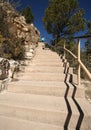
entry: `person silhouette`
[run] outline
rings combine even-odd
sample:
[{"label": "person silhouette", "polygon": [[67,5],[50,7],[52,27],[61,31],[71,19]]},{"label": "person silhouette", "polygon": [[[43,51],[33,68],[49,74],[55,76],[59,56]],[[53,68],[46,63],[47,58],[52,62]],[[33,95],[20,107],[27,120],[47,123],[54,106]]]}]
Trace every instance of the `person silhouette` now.
[{"label": "person silhouette", "polygon": [[41,38],[41,42],[45,42],[45,37],[43,35]]}]

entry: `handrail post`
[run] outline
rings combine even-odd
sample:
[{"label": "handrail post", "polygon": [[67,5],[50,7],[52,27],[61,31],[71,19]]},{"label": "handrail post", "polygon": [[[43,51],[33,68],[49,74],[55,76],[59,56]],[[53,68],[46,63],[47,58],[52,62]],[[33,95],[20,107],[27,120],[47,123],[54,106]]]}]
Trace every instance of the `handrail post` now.
[{"label": "handrail post", "polygon": [[80,59],[80,39],[78,39],[78,85],[80,88],[80,82],[81,84],[80,77],[81,77],[80,74],[81,76],[80,71],[81,68],[79,63]]}]

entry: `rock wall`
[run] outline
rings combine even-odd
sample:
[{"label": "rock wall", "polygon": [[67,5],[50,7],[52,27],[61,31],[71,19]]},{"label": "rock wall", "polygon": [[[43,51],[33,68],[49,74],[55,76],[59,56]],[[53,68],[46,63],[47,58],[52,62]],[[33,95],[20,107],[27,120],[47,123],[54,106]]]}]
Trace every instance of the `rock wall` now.
[{"label": "rock wall", "polygon": [[27,45],[31,44],[35,44],[38,43],[39,39],[40,41],[40,34],[39,30],[35,27],[33,23],[31,24],[27,24],[25,19],[24,16],[22,16],[18,13],[14,9],[9,3],[5,2],[1,1],[3,2],[0,2],[0,7],[2,7],[2,8],[6,13],[7,14],[6,19],[8,22],[10,26],[10,31],[12,34],[13,32],[15,36],[21,38],[23,38],[25,40],[25,44]]},{"label": "rock wall", "polygon": [[25,40],[25,44],[27,45],[31,44],[35,44],[38,43],[39,39],[40,41],[40,33],[36,27],[32,24],[27,24],[25,18],[22,16],[18,16],[20,17],[15,17],[13,21],[13,22],[17,29],[17,37],[22,38],[26,39]]},{"label": "rock wall", "polygon": [[[0,60],[0,77],[1,75],[0,84],[0,92],[1,90],[6,88],[6,81],[9,81],[12,77],[13,79],[14,73],[16,68],[20,66],[22,64],[33,58],[33,57],[35,54],[35,48],[38,43],[38,42],[40,39],[40,34],[39,30],[35,27],[33,23],[31,24],[27,24],[25,18],[15,11],[13,7],[8,3],[7,2],[3,2],[3,0],[2,1],[2,3],[0,0],[0,6],[3,10],[4,11],[6,12],[6,17],[5,19],[7,20],[9,28],[9,32],[17,38],[21,38],[23,39],[25,43],[26,51],[25,59],[29,59],[27,60],[21,61],[20,63],[16,63],[18,62],[13,60],[9,60],[2,58]],[[7,66],[8,64],[9,66],[9,67]]]}]

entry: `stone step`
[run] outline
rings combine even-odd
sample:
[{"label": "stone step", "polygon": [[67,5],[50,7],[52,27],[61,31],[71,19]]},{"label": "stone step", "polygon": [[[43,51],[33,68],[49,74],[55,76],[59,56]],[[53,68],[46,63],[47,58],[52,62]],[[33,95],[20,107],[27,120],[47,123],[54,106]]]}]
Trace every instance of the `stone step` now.
[{"label": "stone step", "polygon": [[34,65],[35,66],[36,65],[47,66],[45,65],[49,66],[47,65],[52,66],[57,66],[58,67],[63,66],[63,62],[59,61],[60,62],[56,61],[55,62],[51,60],[46,60],[42,61],[44,60],[36,61],[37,60],[33,61],[34,60],[30,61],[28,60],[23,63],[27,65],[27,66],[31,66]]},{"label": "stone step", "polygon": [[[44,66],[40,65],[42,66],[38,65],[40,66],[36,65],[38,66],[30,66],[32,67],[28,66],[23,69],[21,69],[25,72],[44,72],[42,73],[46,72],[57,73],[64,73],[65,71],[64,67],[60,67],[59,65],[59,67],[55,66]],[[69,69],[69,73],[73,74],[73,68],[70,67]]]},{"label": "stone step", "polygon": [[[33,70],[37,68],[40,69],[44,67],[46,70],[48,67],[52,69],[54,67],[55,68],[59,68],[64,70],[63,65],[62,64],[58,65],[59,64],[54,65],[56,64],[50,65],[46,63],[44,66],[44,63],[30,63],[28,64],[24,65],[26,66],[22,66],[20,67],[24,67],[26,70],[27,68],[31,70],[32,68]],[[50,71],[50,70],[49,69],[49,71]]]},{"label": "stone step", "polygon": [[[0,96],[0,115],[3,116],[16,118],[26,120],[31,121],[48,124],[60,126],[62,125],[63,126],[65,122],[67,115],[68,111],[67,110],[66,102],[65,102],[64,98],[44,96],[42,96],[36,95],[38,96],[32,95],[27,95],[27,96],[23,94],[14,94],[11,96],[7,94],[7,97],[6,94],[4,98]],[[74,105],[74,109],[73,111],[76,121],[79,115],[79,114],[77,110]],[[70,103],[72,101],[71,99]]]},{"label": "stone step", "polygon": [[[75,127],[77,130],[79,129],[80,130],[90,130],[91,128],[91,104],[84,98],[75,98],[74,102],[75,100],[75,105],[77,108],[79,112],[79,116],[77,121],[75,123],[75,119],[74,116],[71,117],[69,125],[69,129],[70,127],[73,128]],[[72,104],[71,103],[71,107],[74,109]],[[69,98],[69,102],[70,104],[70,100]],[[72,114],[74,114],[73,111]]]},{"label": "stone step", "polygon": [[[69,90],[68,93],[67,97],[68,95],[68,97],[72,97],[72,95],[74,91],[75,87],[74,89],[74,86],[68,83],[69,86],[68,86],[63,82],[58,82],[54,81],[56,82],[52,81],[54,82],[46,81],[33,81],[35,82],[31,81],[26,81],[28,82],[24,81],[21,81],[23,82],[17,81],[19,82],[13,82],[8,84],[8,90],[9,92],[18,93],[34,94],[39,95],[46,95],[55,96],[59,96],[63,97],[62,96],[64,97],[67,91],[68,90]],[[75,97],[85,97],[84,90],[84,89],[81,85],[81,87],[77,89],[75,93]]]},{"label": "stone step", "polygon": [[45,53],[44,54],[48,53],[51,54],[51,53],[57,55],[59,55],[57,53],[49,49],[50,50],[45,50],[41,49],[41,51],[39,47],[37,50],[37,54],[43,53],[41,54]]},{"label": "stone step", "polygon": [[[64,82],[65,78],[66,78],[64,73],[63,75],[63,68],[62,68],[63,64],[59,56],[54,52],[49,51],[51,50],[43,50],[39,48],[41,48],[41,44],[40,43],[40,47],[37,49],[35,59],[30,62],[29,61],[29,65],[25,67],[25,73],[19,73],[15,75],[15,78],[19,80],[18,81],[9,83],[8,92],[3,91],[0,95],[0,128],[2,128],[2,130],[11,130],[9,129],[15,130],[15,128],[18,130],[23,130],[27,129],[34,130],[62,130],[60,129],[69,130],[90,130],[91,128],[91,105],[84,97],[84,90],[82,87],[78,88],[68,82]],[[62,69],[59,72],[56,72],[57,67]],[[53,71],[51,67],[55,68],[53,73],[52,71]],[[68,75],[67,81],[69,81],[69,77]],[[10,129],[10,125],[11,123],[11,127]],[[58,61],[55,60],[60,60]]]},{"label": "stone step", "polygon": [[55,59],[60,59],[60,56],[57,54],[53,52],[47,52],[43,51],[45,52],[42,51],[40,52],[38,52],[36,56],[35,54],[35,59],[47,59],[45,60],[50,59],[52,59],[57,60]]},{"label": "stone step", "polygon": [[25,72],[44,72],[42,73],[46,72],[59,73],[64,73],[64,67],[60,67],[59,65],[59,67],[53,66],[36,66],[32,67],[28,66],[30,67],[25,67]]},{"label": "stone step", "polygon": [[25,80],[29,81],[27,80],[38,81],[64,81],[65,77],[65,74],[61,73],[53,73],[45,72],[47,73],[38,72],[32,73],[34,72],[29,73],[28,72],[24,73],[18,73],[15,75],[15,79],[16,78],[22,81]]},{"label": "stone step", "polygon": [[39,51],[35,57],[36,58],[40,57],[38,58],[42,59],[40,58],[44,59],[42,58],[49,59],[49,58],[52,59],[50,58],[56,59],[60,59],[60,56],[57,54],[53,52],[47,52],[41,51],[40,53]]},{"label": "stone step", "polygon": [[41,62],[40,63],[42,62],[47,63],[45,62],[49,63],[52,62],[52,64],[63,63],[61,59],[59,58],[50,58],[52,57],[47,58],[43,57],[43,58],[38,57],[40,58],[37,57],[33,59],[32,62],[37,63]]},{"label": "stone step", "polygon": [[39,58],[35,58],[34,57],[33,62],[46,62],[44,61],[51,62],[55,62],[53,63],[57,62],[61,62],[63,61],[59,58],[53,59],[55,58],[49,58],[51,59],[47,58],[43,58],[39,59],[41,58],[37,59]]},{"label": "stone step", "polygon": [[60,57],[56,56],[48,55],[39,56],[41,55],[38,56],[38,55],[33,59],[35,60],[39,61],[37,60],[41,61],[39,60],[48,61],[59,61],[57,60],[62,61]]},{"label": "stone step", "polygon": [[41,50],[37,51],[37,55],[35,56],[42,56],[40,57],[48,55],[51,56],[55,56],[59,57],[59,55],[55,52],[53,52],[49,50],[44,50],[46,51],[43,50],[39,51]]},{"label": "stone step", "polygon": [[36,95],[38,96],[32,95],[16,94],[7,94],[4,96],[5,95],[1,96],[0,94],[0,115],[3,116],[11,117],[26,120],[33,121],[41,123],[45,123],[48,124],[61,126],[61,124],[64,124],[67,113],[67,107],[64,98],[54,97],[48,96],[44,96]]},{"label": "stone step", "polygon": [[52,66],[59,67],[63,67],[63,63],[61,62],[57,63],[59,62],[51,63],[53,62],[36,62],[34,63],[35,62],[31,63],[27,66]]},{"label": "stone step", "polygon": [[[3,130],[63,130],[63,127],[53,125],[41,123],[37,123],[32,121],[28,121],[19,119],[8,117],[0,116],[0,126],[2,129]],[[72,130],[74,129],[69,129]]]},{"label": "stone step", "polygon": [[[19,94],[5,93],[7,94],[1,94],[0,97],[0,115],[2,116],[14,118],[30,121],[33,121],[37,123],[42,123],[59,126],[60,127],[66,125],[66,127],[72,128],[75,129],[77,125],[78,120],[82,113],[79,113],[79,111],[77,108],[76,104],[73,99],[69,98],[49,96],[44,96],[36,95],[38,96],[33,95]],[[77,97],[77,102],[79,103],[82,108],[84,115],[84,117],[82,121],[81,128],[85,130],[89,130],[91,129],[91,122],[90,124],[91,118],[91,105],[87,102],[85,98],[84,99],[78,98]],[[69,122],[67,123],[68,118],[69,118]],[[89,127],[90,129],[88,129]]]}]

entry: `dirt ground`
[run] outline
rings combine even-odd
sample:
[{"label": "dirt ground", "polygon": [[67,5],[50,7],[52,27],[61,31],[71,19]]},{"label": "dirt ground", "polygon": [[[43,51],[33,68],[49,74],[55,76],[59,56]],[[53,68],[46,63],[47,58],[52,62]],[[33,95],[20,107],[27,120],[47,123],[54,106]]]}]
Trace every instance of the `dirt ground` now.
[{"label": "dirt ground", "polygon": [[91,81],[87,81],[83,83],[83,84],[85,88],[85,95],[87,99],[91,102]]}]

